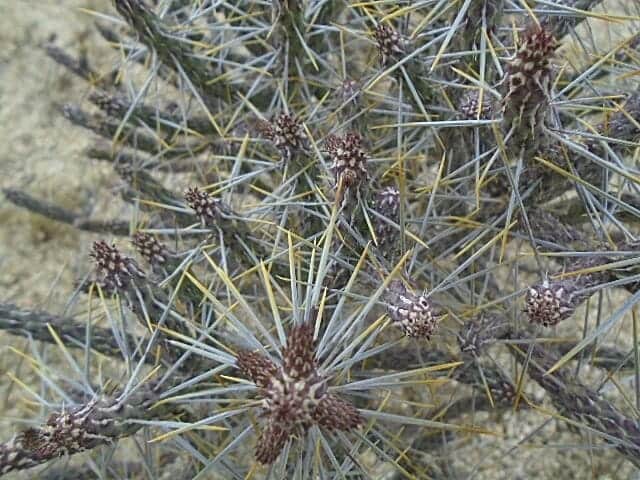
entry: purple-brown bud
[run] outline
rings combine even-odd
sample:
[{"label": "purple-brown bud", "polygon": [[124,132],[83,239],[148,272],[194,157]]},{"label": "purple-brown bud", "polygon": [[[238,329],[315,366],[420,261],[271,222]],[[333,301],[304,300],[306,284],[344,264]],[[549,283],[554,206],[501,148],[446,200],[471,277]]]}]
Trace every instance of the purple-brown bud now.
[{"label": "purple-brown bud", "polygon": [[327,380],[319,371],[315,348],[313,322],[293,326],[288,335],[286,346],[282,350],[282,365],[276,365],[271,359],[260,353],[244,351],[239,352],[236,365],[241,372],[259,387],[259,394],[262,399],[262,408],[267,421],[258,441],[256,452],[256,460],[263,464],[274,463],[291,436],[305,433],[313,423],[330,431],[349,431],[362,425],[363,420],[356,408],[352,404],[333,395],[328,392]]},{"label": "purple-brown bud", "polygon": [[[381,215],[392,222],[399,223],[400,193],[396,187],[391,186],[384,188],[378,192],[375,198],[374,209]],[[375,224],[375,232],[379,243],[384,243],[388,241],[394,241],[397,231],[394,226],[381,219],[376,219]]]},{"label": "purple-brown bud", "polygon": [[132,258],[122,255],[113,243],[111,246],[104,241],[96,241],[93,245],[90,255],[94,260],[96,264],[97,283],[108,292],[125,289],[134,277],[138,277],[142,278],[145,276],[143,272]]},{"label": "purple-brown bud", "polygon": [[546,327],[555,325],[573,315],[575,309],[580,302],[576,292],[577,288],[574,282],[570,280],[552,281],[545,280],[543,283],[530,287],[527,293],[525,311],[531,322],[539,324]]},{"label": "purple-brown bud", "polygon": [[221,213],[221,203],[220,199],[214,197],[206,191],[201,190],[196,187],[190,187],[185,193],[185,199],[190,208],[192,208],[200,218],[203,224],[212,224],[218,219]]},{"label": "purple-brown bud", "polygon": [[423,294],[417,295],[407,290],[405,286],[399,281],[395,281],[390,285],[389,289],[391,301],[389,303],[387,308],[394,325],[400,328],[406,336],[419,338],[423,338],[429,340],[437,328],[438,321],[442,314],[438,312],[430,300]]},{"label": "purple-brown bud", "polygon": [[367,161],[367,155],[362,146],[362,137],[356,133],[350,132],[343,137],[333,136],[329,136],[326,141],[326,149],[332,161],[331,170],[334,174],[336,186],[342,180],[344,187],[359,186],[368,176],[366,165]]},{"label": "purple-brown bud", "polygon": [[141,232],[136,232],[133,236],[132,243],[140,255],[145,258],[146,261],[153,266],[161,266],[165,264],[169,255],[168,250],[165,245],[160,242],[153,236],[149,234]]},{"label": "purple-brown bud", "polygon": [[400,34],[392,27],[386,24],[379,24],[374,31],[374,36],[382,63],[386,65],[393,56],[397,55],[401,55],[405,53],[404,45],[404,41]]},{"label": "purple-brown bud", "polygon": [[261,120],[258,124],[258,128],[263,137],[272,142],[275,147],[278,148],[286,159],[290,159],[294,152],[304,150],[306,145],[307,137],[299,118],[283,113],[274,117],[270,122]]},{"label": "purple-brown bud", "polygon": [[458,111],[461,117],[466,120],[486,120],[492,118],[493,114],[493,105],[491,99],[487,93],[483,94],[482,102],[480,102],[480,93],[476,90],[472,90],[463,97],[458,107]]},{"label": "purple-brown bud", "polygon": [[552,33],[535,25],[524,32],[521,45],[514,57],[508,64],[507,69],[506,84],[507,92],[503,100],[503,109],[505,118],[521,121],[524,117],[529,122],[527,126],[533,128],[542,118],[548,102],[551,79],[551,60],[558,45]]}]

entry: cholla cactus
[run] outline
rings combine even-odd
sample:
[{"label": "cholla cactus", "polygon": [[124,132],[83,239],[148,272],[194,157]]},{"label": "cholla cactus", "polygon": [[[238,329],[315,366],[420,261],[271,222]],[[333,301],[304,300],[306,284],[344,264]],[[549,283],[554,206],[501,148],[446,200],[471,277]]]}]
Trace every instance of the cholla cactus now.
[{"label": "cholla cactus", "polygon": [[112,96],[103,91],[95,91],[90,94],[89,99],[92,102],[109,116],[116,118],[125,114],[127,110],[127,106],[125,101],[118,97]]},{"label": "cholla cactus", "polygon": [[314,329],[312,324],[307,323],[293,327],[289,333],[286,347],[282,350],[283,361],[281,366],[277,366],[269,359],[256,352],[239,352],[237,362],[238,369],[259,387],[266,424],[257,444],[256,458],[260,463],[267,464],[273,463],[281,452],[289,438],[295,434],[305,434],[311,425],[315,424],[329,431],[350,431],[362,425],[363,419],[352,404],[328,392],[326,378],[319,372],[313,337]]},{"label": "cholla cactus", "polygon": [[374,202],[374,209],[379,216],[376,216],[374,223],[375,232],[377,243],[381,251],[385,256],[389,256],[397,250],[397,245],[399,237],[399,229],[390,222],[399,223],[400,219],[400,191],[395,187],[390,186],[382,189],[377,193]]},{"label": "cholla cactus", "polygon": [[462,99],[458,107],[458,110],[462,118],[467,120],[480,119],[484,120],[489,119],[493,116],[493,104],[490,97],[485,93],[480,103],[480,92],[474,90],[467,93]]},{"label": "cholla cactus", "polygon": [[59,411],[51,414],[45,423],[40,426],[25,428],[6,444],[0,444],[0,475],[33,467],[56,459],[92,449],[102,445],[113,445],[120,439],[131,435],[140,429],[141,425],[135,423],[135,418],[139,421],[151,418],[168,418],[180,412],[172,407],[160,406],[158,411],[152,414],[148,408],[157,401],[157,397],[150,388],[142,387],[135,392],[124,392],[117,396],[98,396],[83,404],[67,405]]},{"label": "cholla cactus", "polygon": [[[581,257],[571,262],[569,267],[564,274],[566,278],[551,281],[547,278],[540,284],[532,286],[528,290],[525,301],[526,305],[525,311],[532,322],[545,326],[552,326],[571,317],[577,307],[616,275],[605,268],[609,260],[606,254]],[[563,236],[563,232],[557,232],[559,236]]]},{"label": "cholla cactus", "polygon": [[147,262],[153,266],[163,266],[167,261],[169,253],[167,247],[163,244],[155,237],[149,234],[142,232],[136,232],[133,237],[132,243],[138,252]]},{"label": "cholla cactus", "polygon": [[[506,461],[486,472],[480,462],[499,456],[503,442],[483,433],[503,430],[501,410],[519,408],[515,426],[561,420],[547,408],[537,408],[527,378],[536,380],[562,415],[590,433],[572,455],[585,460],[573,466],[577,478],[618,463],[615,456],[637,463],[633,322],[627,321],[640,298],[639,259],[634,234],[640,219],[635,158],[640,137],[639,20],[634,15],[616,15],[612,22],[594,22],[589,10],[602,3],[601,21],[612,6],[598,1],[506,2],[503,0],[413,2],[112,0],[115,8],[98,15],[97,34],[107,41],[102,60],[46,44],[45,53],[87,86],[73,85],[86,104],[65,104],[62,115],[97,140],[85,153],[116,181],[76,189],[86,205],[59,205],[56,188],[47,188],[48,199],[28,192],[30,185],[2,190],[9,203],[98,238],[130,237],[137,252],[130,258],[109,242],[96,241],[91,254],[94,261],[71,266],[56,292],[62,292],[69,271],[92,278],[111,296],[101,295],[100,288],[69,288],[69,299],[47,296],[55,313],[0,303],[0,329],[26,339],[10,349],[28,362],[3,362],[9,372],[6,404],[26,405],[29,427],[10,425],[16,434],[0,444],[0,473],[37,467],[62,456],[87,451],[70,463],[66,478],[170,476],[176,471],[191,478],[463,478],[468,476],[557,478],[540,447],[549,429],[537,429],[518,439],[505,427],[508,443],[516,447],[517,468]],[[39,298],[32,260],[53,258],[50,252],[71,242],[48,242],[40,257],[29,244],[22,274],[0,282],[28,304]],[[575,378],[589,366],[583,389],[559,374],[575,358]],[[569,320],[581,304],[598,291],[597,308],[584,308],[585,321]],[[16,215],[15,224],[38,230],[42,220]],[[132,444],[145,444],[137,456],[118,440],[133,435]],[[532,287],[525,282],[531,274],[556,273]],[[563,436],[552,439],[565,452],[578,443]],[[539,327],[562,323],[563,338]],[[411,289],[409,285],[432,285],[434,296]],[[606,474],[633,477],[630,465]],[[148,279],[135,260],[149,266]]]},{"label": "cholla cactus", "polygon": [[47,460],[91,449],[98,445],[112,443],[117,437],[103,434],[111,419],[105,418],[102,425],[101,413],[94,401],[80,408],[51,415],[44,426],[40,428],[28,428],[15,437],[9,446],[0,447],[1,463],[5,467],[0,473],[4,474],[12,470],[18,470],[42,463]]},{"label": "cholla cactus", "polygon": [[[589,433],[601,436],[603,440],[611,445],[636,466],[640,465],[639,457],[640,453],[640,422],[635,418],[627,416],[608,400],[603,398],[576,378],[574,374],[566,371],[566,369],[549,374],[550,370],[557,364],[558,358],[554,353],[546,351],[538,345],[531,345],[531,376],[547,393],[553,402],[566,417],[585,425],[590,429]],[[528,361],[528,357],[523,351],[517,351],[515,357],[520,362]]]},{"label": "cholla cactus", "polygon": [[470,355],[475,358],[485,353],[489,346],[493,343],[502,338],[510,331],[509,324],[500,316],[488,314],[484,314],[479,318],[466,323],[457,335],[458,344],[460,351],[463,355]]}]

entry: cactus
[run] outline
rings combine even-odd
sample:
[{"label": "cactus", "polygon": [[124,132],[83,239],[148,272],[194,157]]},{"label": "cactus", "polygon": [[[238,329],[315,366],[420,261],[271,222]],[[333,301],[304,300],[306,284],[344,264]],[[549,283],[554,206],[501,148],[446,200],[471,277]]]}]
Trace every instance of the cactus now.
[{"label": "cactus", "polygon": [[[110,168],[119,194],[95,192],[119,207],[116,214],[69,208],[28,193],[28,187],[2,190],[12,205],[95,236],[80,258],[84,274],[61,314],[0,302],[0,330],[23,338],[29,352],[19,352],[33,370],[26,380],[8,372],[29,399],[29,426],[17,425],[0,446],[0,474],[29,469],[66,478],[89,478],[93,471],[108,479],[122,469],[136,478],[177,471],[189,478],[467,478],[483,472],[485,460],[505,451],[490,433],[531,419],[571,426],[566,434],[584,440],[587,449],[570,440],[562,447],[583,455],[592,447],[609,446],[600,463],[624,460],[624,476],[640,466],[638,360],[634,304],[640,299],[636,230],[640,215],[636,160],[640,135],[637,33],[614,45],[591,42],[592,15],[613,22],[607,28],[637,29],[637,16],[592,13],[602,1],[505,2],[500,0],[449,2],[236,1],[166,0],[113,0],[113,9],[97,17],[96,31],[114,50],[108,69],[51,42],[43,47],[47,57],[87,83],[86,101],[60,109],[70,126],[96,140],[85,156]],[[629,323],[631,344],[611,344],[607,333]],[[515,450],[544,436],[542,429],[513,444]],[[67,473],[51,462],[77,455]],[[543,450],[534,449],[535,465],[545,463]],[[516,468],[485,478],[515,477]],[[141,446],[135,454],[123,451],[129,443]],[[587,364],[592,377],[579,376]],[[613,400],[604,390],[620,390]],[[580,60],[568,52],[580,47]]]}]

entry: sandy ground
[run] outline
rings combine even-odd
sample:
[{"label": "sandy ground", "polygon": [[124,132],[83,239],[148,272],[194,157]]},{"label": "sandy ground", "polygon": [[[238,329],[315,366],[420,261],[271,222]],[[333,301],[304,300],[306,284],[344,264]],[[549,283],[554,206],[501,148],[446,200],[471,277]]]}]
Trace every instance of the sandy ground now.
[{"label": "sandy ground", "polygon": [[[106,172],[98,165],[89,163],[81,153],[91,140],[91,136],[69,124],[60,113],[60,106],[67,102],[80,100],[89,87],[47,58],[40,46],[55,35],[57,43],[73,52],[99,44],[91,27],[93,18],[79,10],[81,6],[105,10],[109,4],[108,0],[91,1],[83,0],[0,0],[0,98],[0,187],[21,188],[32,194],[76,210],[86,211],[91,208],[92,193]],[[87,250],[88,235],[79,234],[72,229],[18,210],[0,197],[0,298],[11,300],[26,306],[58,306],[68,293],[69,283],[77,272],[78,262]]]},{"label": "sandy ground", "polygon": [[[93,17],[82,11],[80,7],[106,11],[110,5],[110,0],[0,0],[0,168],[0,187],[22,188],[32,194],[76,210],[91,212],[97,209],[95,193],[99,188],[109,188],[115,181],[106,166],[86,160],[82,150],[92,142],[92,135],[71,125],[60,115],[60,106],[66,102],[79,102],[88,91],[86,84],[49,60],[39,46],[55,34],[57,44],[74,53],[86,49],[91,53],[108,51],[92,28]],[[61,312],[73,284],[89,267],[87,252],[94,235],[80,233],[73,229],[16,209],[0,196],[0,300],[14,302],[25,307],[41,308],[56,312]],[[505,451],[490,461],[496,466],[475,478],[598,478],[607,479],[628,478],[629,469],[617,470],[617,456],[614,462],[596,452],[594,464],[589,464],[588,453],[543,447],[539,449],[530,447],[509,454],[507,449],[540,424],[541,416],[506,415],[502,429],[505,436],[498,446]],[[0,441],[9,438],[15,429],[14,418],[20,416],[20,407],[8,408],[12,401],[21,398],[10,385],[0,386]],[[4,384],[6,371],[15,371],[15,357],[6,347],[26,348],[26,341],[0,334],[0,377]],[[557,437],[553,443],[580,441],[576,436]],[[557,434],[553,425],[546,428],[547,439]]]},{"label": "sandy ground", "polygon": [[[91,136],[80,129],[70,126],[60,113],[60,108],[65,102],[80,101],[89,87],[47,58],[40,46],[55,35],[57,44],[75,53],[86,47],[90,52],[100,43],[92,29],[93,17],[79,10],[81,6],[105,11],[109,6],[109,0],[0,0],[0,158],[0,188],[21,188],[31,194],[75,210],[90,212],[96,187],[109,181],[105,167],[86,160],[81,152],[91,141]],[[68,298],[73,284],[89,267],[87,254],[92,236],[15,208],[0,195],[0,301],[9,301],[24,307],[39,308],[60,312]],[[25,368],[15,366],[21,362],[9,346],[21,351],[29,351],[28,341],[0,333],[0,438],[3,442],[12,436],[22,417],[28,418],[34,416],[23,403],[23,395],[7,376],[8,372],[17,373],[28,382],[30,377]]]}]

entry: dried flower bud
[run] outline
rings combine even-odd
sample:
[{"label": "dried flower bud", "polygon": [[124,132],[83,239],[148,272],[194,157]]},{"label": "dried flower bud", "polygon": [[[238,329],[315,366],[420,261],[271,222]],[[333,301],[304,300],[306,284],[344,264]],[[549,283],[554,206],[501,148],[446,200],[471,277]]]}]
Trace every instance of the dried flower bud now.
[{"label": "dried flower bud", "polygon": [[365,151],[362,147],[362,137],[356,133],[350,132],[343,137],[333,136],[329,136],[326,141],[326,150],[329,154],[332,160],[331,170],[334,173],[336,185],[342,180],[343,184],[345,188],[361,184],[368,176],[366,165],[367,159],[367,155]]},{"label": "dried flower bud", "polygon": [[524,33],[522,43],[516,54],[507,67],[506,85],[507,92],[503,100],[504,104],[503,110],[506,118],[521,121],[525,116],[528,120],[528,127],[534,128],[540,122],[548,104],[551,72],[551,65],[550,61],[558,45],[552,33],[535,25]]},{"label": "dried flower bud", "polygon": [[[62,457],[66,457],[104,445],[113,445],[119,438],[130,435],[136,431],[127,420],[139,419],[149,407],[157,401],[157,396],[151,393],[149,389],[143,388],[128,397],[125,403],[122,398],[96,397],[87,403],[65,407],[62,411],[52,413],[46,423],[32,426],[20,432],[7,442],[0,444],[0,477],[14,470],[25,470]],[[37,474],[33,478],[61,478],[57,475],[52,476],[48,473],[43,475]],[[72,474],[70,478],[80,478]]]},{"label": "dried flower bud", "polygon": [[305,430],[311,425],[313,413],[319,402],[327,394],[327,387],[326,380],[319,374],[315,357],[315,349],[313,337],[314,327],[312,323],[294,326],[289,333],[286,345],[282,352],[283,362],[280,374],[271,379],[269,386],[264,395],[264,404],[270,418],[282,426],[287,425],[291,431],[301,428]]},{"label": "dried flower bud", "polygon": [[214,223],[216,219],[218,219],[221,213],[221,201],[205,191],[197,189],[199,187],[190,187],[185,193],[185,199],[188,204],[196,213],[200,217],[203,224]]},{"label": "dried flower bud", "polygon": [[374,31],[374,37],[376,41],[381,60],[383,64],[387,64],[391,57],[397,54],[404,54],[404,41],[399,33],[389,25],[385,24],[379,24]]},{"label": "dried flower bud", "polygon": [[306,323],[292,328],[287,338],[287,344],[283,354],[283,370],[292,378],[297,379],[312,376],[313,372],[317,370],[317,363],[315,357],[314,326],[312,323]]},{"label": "dried flower bud", "polygon": [[90,412],[91,403],[88,408],[80,409],[73,411],[65,411],[51,415],[46,424],[38,428],[29,428],[20,433],[14,442],[24,453],[23,461],[27,463],[32,462],[36,466],[39,462],[62,456],[70,452],[80,452],[91,448],[97,443],[105,443],[111,439],[107,437],[91,433]]},{"label": "dried flower bud", "polygon": [[391,187],[386,187],[379,191],[375,200],[375,207],[378,212],[390,219],[396,219],[399,213],[400,199],[400,192],[395,186],[389,186]]},{"label": "dried flower bud", "polygon": [[493,114],[493,105],[490,98],[487,94],[483,94],[482,102],[480,105],[480,93],[476,90],[472,90],[465,95],[458,107],[458,111],[461,117],[466,120],[478,120],[476,119],[484,120],[492,118]]},{"label": "dried flower bud", "polygon": [[576,294],[576,285],[572,281],[566,280],[550,282],[546,279],[543,283],[530,287],[526,297],[526,302],[525,311],[531,321],[544,326],[550,326],[555,325],[571,316],[580,302],[580,300]]},{"label": "dried flower bud", "polygon": [[287,159],[290,159],[293,153],[304,149],[307,140],[307,136],[299,119],[285,113],[283,113],[273,118],[270,122],[264,121],[258,122],[258,128],[263,137],[272,142],[276,148],[278,148]]},{"label": "dried flower bud", "polygon": [[391,301],[388,306],[388,312],[394,324],[403,330],[405,335],[411,337],[430,339],[437,327],[438,318],[442,316],[435,308],[429,299],[424,295],[416,295],[406,289],[406,288],[400,281],[394,281],[389,288]]},{"label": "dried flower bud", "polygon": [[166,262],[169,254],[165,245],[160,242],[153,236],[149,234],[141,232],[136,232],[133,237],[132,243],[141,256],[145,258],[150,265],[157,266],[163,266]]},{"label": "dried flower bud", "polygon": [[110,292],[119,289],[123,289],[128,286],[132,278],[137,277],[144,278],[144,274],[133,259],[122,255],[115,245],[109,245],[104,241],[96,241],[93,245],[90,255],[96,262],[96,266],[97,280],[101,287]]}]

